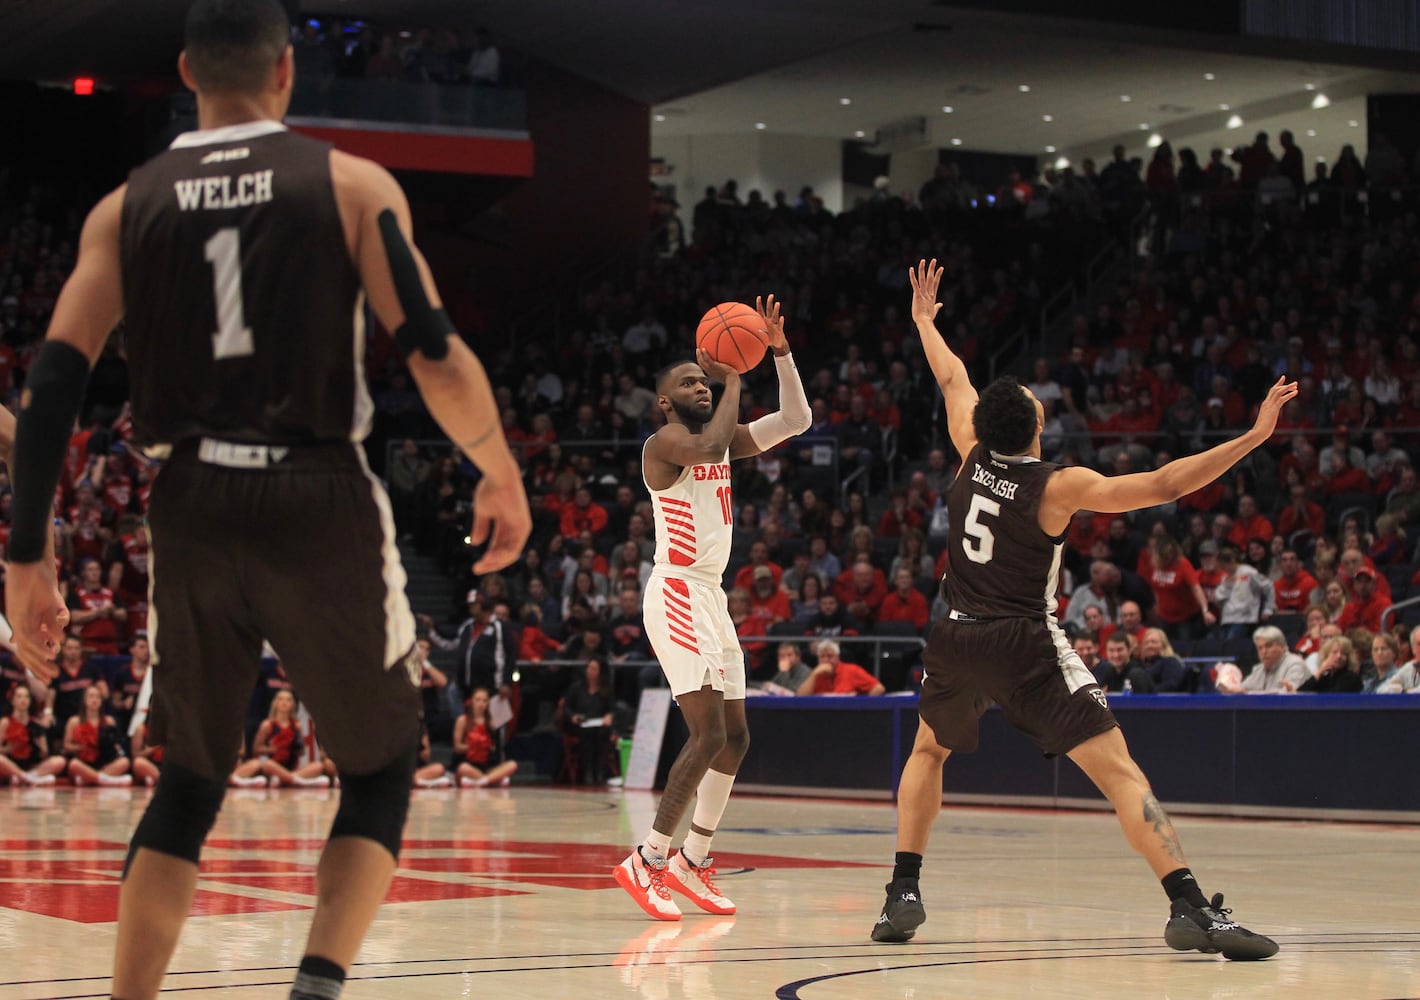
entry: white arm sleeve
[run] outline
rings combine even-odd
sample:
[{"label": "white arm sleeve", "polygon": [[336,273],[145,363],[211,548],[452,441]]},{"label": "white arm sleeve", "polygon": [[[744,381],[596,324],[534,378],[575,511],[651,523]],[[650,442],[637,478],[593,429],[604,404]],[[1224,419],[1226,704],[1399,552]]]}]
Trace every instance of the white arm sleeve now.
[{"label": "white arm sleeve", "polygon": [[760,451],[765,451],[786,440],[807,430],[812,424],[812,414],[798,373],[791,354],[781,356],[775,355],[774,359],[779,381],[780,409],[757,419],[746,426],[752,439]]}]

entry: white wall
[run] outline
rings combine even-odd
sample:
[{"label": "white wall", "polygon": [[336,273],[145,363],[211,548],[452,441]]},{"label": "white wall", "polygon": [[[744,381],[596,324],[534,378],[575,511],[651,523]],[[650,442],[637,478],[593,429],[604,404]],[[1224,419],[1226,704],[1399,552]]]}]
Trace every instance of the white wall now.
[{"label": "white wall", "polygon": [[757,133],[753,134],[652,137],[651,156],[664,159],[673,172],[660,181],[674,183],[683,217],[711,185],[718,189],[731,177],[737,181],[741,199],[757,188],[768,202],[776,189],[783,189],[792,205],[802,187],[810,184],[829,210],[837,213],[843,209],[842,156],[840,140]]},{"label": "white wall", "polygon": [[939,153],[937,147],[926,147],[892,155],[890,164],[891,191],[895,194],[910,193],[914,201],[923,184],[932,177],[939,160]]}]

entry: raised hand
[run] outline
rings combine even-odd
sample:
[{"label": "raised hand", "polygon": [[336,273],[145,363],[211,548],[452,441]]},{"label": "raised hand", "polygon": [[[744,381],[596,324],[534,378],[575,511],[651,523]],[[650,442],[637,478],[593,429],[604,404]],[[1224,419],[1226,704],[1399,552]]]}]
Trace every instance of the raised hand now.
[{"label": "raised hand", "polygon": [[1254,427],[1263,437],[1270,437],[1275,429],[1281,410],[1298,392],[1298,384],[1294,382],[1287,382],[1284,374],[1272,387],[1260,407]]},{"label": "raised hand", "polygon": [[937,300],[938,287],[944,270],[934,257],[930,262],[921,259],[915,269],[909,268],[909,277],[913,291],[911,306],[911,315],[914,322],[919,325],[933,323],[941,305]]},{"label": "raised hand", "polygon": [[764,324],[764,328],[770,348],[777,354],[788,350],[787,340],[785,336],[780,304],[771,293],[763,298],[756,296],[755,308]]}]

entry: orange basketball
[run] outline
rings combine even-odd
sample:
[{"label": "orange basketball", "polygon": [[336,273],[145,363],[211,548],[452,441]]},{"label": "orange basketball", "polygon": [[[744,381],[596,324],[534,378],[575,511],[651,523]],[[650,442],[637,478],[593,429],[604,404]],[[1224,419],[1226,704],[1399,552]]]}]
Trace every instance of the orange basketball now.
[{"label": "orange basketball", "polygon": [[768,346],[767,336],[763,331],[763,322],[756,311],[748,305],[736,302],[726,302],[713,307],[704,315],[697,328],[696,339],[697,348],[706,350],[713,359],[730,366],[743,375],[760,363]]}]

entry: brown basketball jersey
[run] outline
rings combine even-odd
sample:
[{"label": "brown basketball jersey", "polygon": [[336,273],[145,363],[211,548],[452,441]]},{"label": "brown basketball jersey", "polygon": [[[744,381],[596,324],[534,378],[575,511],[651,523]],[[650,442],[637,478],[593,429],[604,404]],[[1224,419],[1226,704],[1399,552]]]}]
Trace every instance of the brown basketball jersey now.
[{"label": "brown basketball jersey", "polygon": [[363,295],[340,222],[329,165],[330,146],[289,132],[277,122],[259,121],[178,136],[171,147],[132,173],[122,209],[121,247],[129,365],[135,435],[143,446],[166,445],[199,435],[252,443],[303,443],[364,438],[372,411],[363,375]]},{"label": "brown basketball jersey", "polygon": [[949,531],[943,589],[952,610],[976,618],[1030,617],[1054,616],[1061,554],[1065,533],[1052,539],[1039,528],[1038,511],[1047,479],[1059,466],[1027,457],[1004,457],[988,452],[978,444],[969,454],[948,493]]}]

